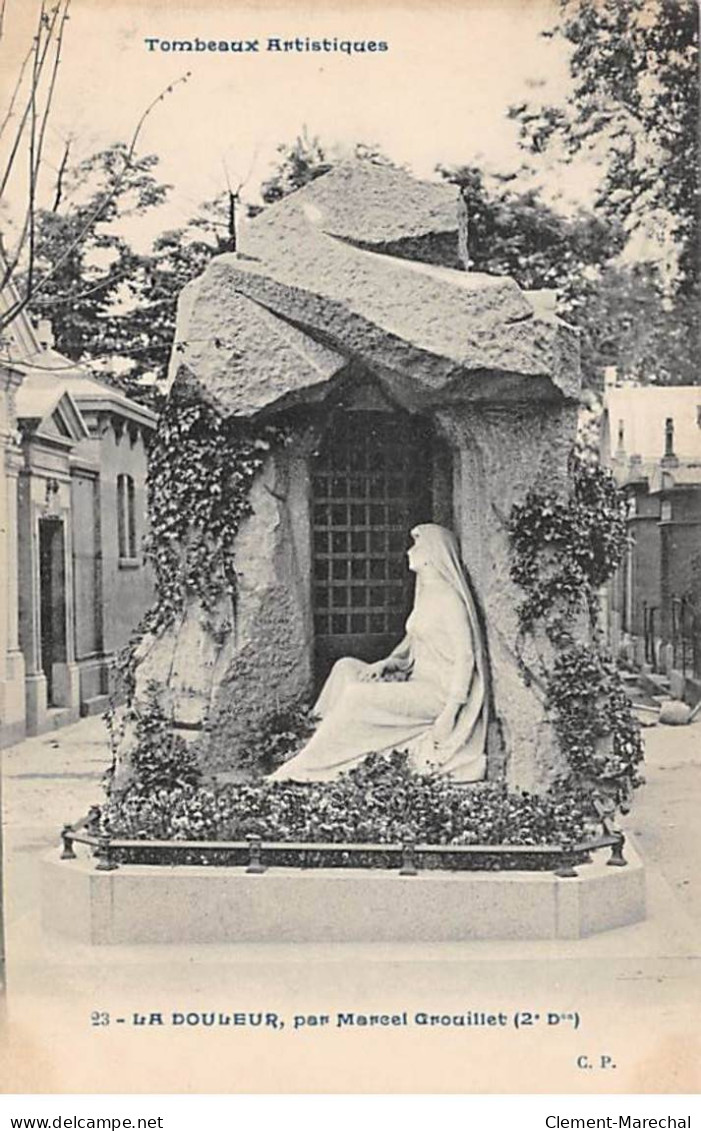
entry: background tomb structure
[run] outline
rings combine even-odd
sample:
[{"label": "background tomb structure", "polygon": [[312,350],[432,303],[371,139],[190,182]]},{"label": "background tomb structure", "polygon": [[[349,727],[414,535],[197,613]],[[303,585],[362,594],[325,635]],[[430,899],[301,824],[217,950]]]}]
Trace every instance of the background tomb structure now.
[{"label": "background tomb structure", "polygon": [[[0,349],[0,747],[74,722],[79,716],[100,713],[109,705],[113,657],[125,646],[153,599],[152,577],[141,547],[147,529],[146,508],[147,447],[155,428],[156,415],[55,350],[49,321],[34,327],[24,309],[8,328]],[[11,280],[0,292],[0,308],[7,310],[18,301]]]},{"label": "background tomb structure", "polygon": [[[222,414],[273,422],[283,414],[294,423],[290,442],[272,452],[252,489],[253,512],[238,532],[235,556],[238,590],[232,631],[226,632],[192,600],[173,628],[142,640],[137,651],[136,700],[146,700],[154,687],[180,733],[197,740],[208,769],[235,769],[236,750],[251,727],[276,710],[311,696],[336,655],[353,654],[369,659],[386,654],[399,638],[412,597],[404,559],[409,529],[416,521],[435,521],[454,529],[480,613],[489,656],[491,712],[487,776],[505,776],[512,787],[542,791],[563,767],[537,681],[527,686],[519,669],[517,607],[522,596],[510,578],[508,523],[511,507],[531,490],[566,490],[568,457],[575,438],[580,385],[577,333],[555,317],[552,292],[524,293],[512,279],[471,273],[465,250],[467,219],[454,185],[421,183],[402,170],[355,161],[338,167],[259,214],[240,231],[238,252],[219,256],[181,294],[170,376],[172,396],[193,393]],[[220,623],[233,617],[229,601]]]},{"label": "background tomb structure", "polygon": [[628,553],[607,587],[606,602],[608,637],[612,653],[637,667],[668,676],[673,695],[695,704],[701,697],[701,436],[701,391],[698,386],[638,386],[617,380],[615,369],[607,372],[601,435],[601,459],[612,471],[627,501]]}]

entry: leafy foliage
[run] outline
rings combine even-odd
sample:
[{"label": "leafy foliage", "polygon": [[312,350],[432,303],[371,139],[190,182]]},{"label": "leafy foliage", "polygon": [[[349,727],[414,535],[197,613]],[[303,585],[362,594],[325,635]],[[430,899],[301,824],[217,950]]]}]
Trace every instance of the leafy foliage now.
[{"label": "leafy foliage", "polygon": [[523,104],[512,108],[511,115],[520,121],[523,141],[537,154],[559,141],[567,158],[593,146],[607,160],[597,203],[604,213],[623,222],[628,230],[641,229],[649,233],[663,224],[678,249],[678,287],[690,293],[698,280],[698,82],[698,9],[695,0],[560,0],[561,22],[548,34],[560,36],[571,46],[570,65],[573,87],[566,104],[558,107]]},{"label": "leafy foliage", "polygon": [[548,705],[552,710],[556,732],[573,770],[578,775],[614,783],[626,780],[633,785],[639,784],[638,767],[643,757],[640,732],[614,662],[596,649],[576,644],[557,655],[548,689]]},{"label": "leafy foliage", "polygon": [[[610,473],[577,455],[571,460],[572,490],[566,499],[531,492],[523,503],[511,509],[510,536],[513,555],[510,576],[527,594],[518,611],[521,633],[535,633],[541,625],[555,650],[554,662],[547,674],[546,705],[550,711],[558,741],[575,780],[585,779],[612,788],[622,798],[630,785],[640,784],[637,767],[643,756],[638,725],[613,661],[599,647],[597,627],[598,591],[621,562],[627,543],[624,501]],[[573,629],[578,616],[587,611],[593,643],[578,643]]]},{"label": "leafy foliage", "polygon": [[580,329],[581,363],[584,387],[596,388],[601,386],[601,375],[606,367],[613,366],[623,377],[641,384],[655,383],[663,385],[694,384],[698,379],[697,351],[701,333],[701,307],[694,296],[680,294],[670,297],[662,293],[658,272],[651,264],[608,262],[593,275],[585,272],[574,275],[564,285],[559,298],[558,309],[563,318]]},{"label": "leafy foliage", "polygon": [[[285,143],[278,146],[280,161],[274,172],[261,186],[261,196],[265,204],[272,204],[328,172],[346,156],[338,146],[328,146],[317,137],[310,137],[305,128],[291,144]],[[376,145],[356,143],[351,152],[355,159],[385,165],[393,164]]]},{"label": "leafy foliage", "polygon": [[252,834],[276,841],[396,843],[408,838],[427,844],[469,844],[568,845],[581,841],[594,818],[589,795],[556,788],[544,796],[509,794],[503,784],[483,783],[467,788],[438,777],[419,777],[408,769],[406,755],[395,753],[389,757],[372,755],[360,766],[332,782],[303,784],[269,781],[201,787],[134,789],[102,809],[102,830],[116,837],[170,839],[238,840]]},{"label": "leafy foliage", "polygon": [[242,521],[251,513],[250,488],[272,444],[283,439],[280,429],[270,425],[257,425],[231,418],[225,420],[212,408],[198,399],[172,396],[161,416],[149,463],[148,486],[150,530],[145,549],[154,567],[157,599],[144,627],[151,632],[168,627],[184,609],[186,595],[197,596],[206,610],[212,611],[221,596],[236,597],[234,542]]},{"label": "leafy foliage", "polygon": [[[147,793],[156,789],[172,790],[198,787],[203,776],[196,756],[184,739],[173,732],[172,722],[158,702],[153,693],[147,710],[141,712],[131,705],[118,720],[114,710],[108,712],[107,723],[114,749],[126,726],[133,724],[136,739],[130,761],[130,788],[132,793],[139,792]],[[114,770],[113,766],[105,783],[109,794]]]},{"label": "leafy foliage", "polygon": [[271,713],[249,732],[244,748],[237,752],[237,765],[258,775],[268,775],[301,749],[304,744],[312,735],[318,722],[307,704],[298,704]]},{"label": "leafy foliage", "polygon": [[297,190],[330,170],[333,163],[328,157],[325,149],[318,137],[309,137],[305,129],[291,144],[281,144],[278,148],[281,160],[275,172],[261,185],[261,197],[266,204],[270,204]]},{"label": "leafy foliage", "polygon": [[694,296],[663,294],[658,270],[651,264],[623,262],[620,257],[629,235],[617,214],[593,213],[581,209],[568,217],[545,203],[536,189],[518,191],[511,186],[512,178],[492,177],[489,182],[479,168],[470,166],[439,169],[444,178],[459,186],[468,210],[468,247],[471,269],[488,274],[509,276],[525,289],[557,289],[558,315],[580,330],[582,375],[585,388],[601,389],[605,367],[614,366],[624,376],[644,383],[681,384],[697,381],[696,348],[701,330],[701,313]]},{"label": "leafy foliage", "polygon": [[[129,359],[131,366],[126,382],[129,393],[142,400],[148,389],[154,392],[157,407],[163,407],[158,385],[166,374],[173,343],[178,299],[184,286],[202,273],[213,256],[229,250],[225,198],[221,195],[213,200],[203,203],[185,226],[163,232],[154,240],[150,252],[140,257],[134,283],[134,301],[129,308],[114,314],[109,324],[110,348],[121,357]],[[143,383],[144,377],[150,380],[148,385]]]},{"label": "leafy foliage", "polygon": [[165,376],[173,339],[177,302],[182,286],[201,273],[211,257],[227,248],[223,196],[202,205],[184,227],[164,232],[156,238],[149,253],[137,253],[122,233],[124,222],[158,207],[167,197],[170,187],[156,180],[157,155],[127,160],[124,144],[115,144],[64,170],[55,206],[37,213],[38,272],[52,268],[53,274],[29,306],[33,317],[51,319],[57,349],[71,359],[87,364],[116,360],[112,371],[96,370],[101,377],[135,399],[159,410],[163,400],[157,383]]},{"label": "leafy foliage", "polygon": [[530,492],[523,503],[513,506],[510,522],[510,538],[514,554],[511,567],[511,577],[527,594],[519,609],[519,621],[522,632],[532,631],[539,620],[546,618],[546,628],[556,643],[563,639],[563,622],[585,608],[592,613],[596,610],[598,590],[612,574],[622,559],[627,545],[625,503],[610,472],[575,455],[571,460],[572,492],[566,499]]},{"label": "leafy foliage", "polygon": [[626,235],[621,225],[581,210],[573,216],[564,216],[545,203],[536,189],[517,191],[510,187],[510,178],[494,178],[489,186],[482,170],[476,166],[440,167],[441,176],[459,187],[467,208],[470,269],[489,274],[510,276],[525,290],[565,287],[586,268],[600,263],[621,250]]},{"label": "leafy foliage", "polygon": [[154,154],[133,160],[127,171],[126,147],[119,143],[94,154],[66,172],[62,199],[53,210],[42,210],[37,213],[37,267],[40,273],[52,269],[53,273],[29,305],[35,317],[49,317],[52,323],[57,349],[73,360],[84,361],[116,353],[114,309],[120,304],[127,303],[138,294],[142,259],[117,230],[123,220],[142,215],[165,200],[169,186],[159,183],[152,173],[159,160]]}]

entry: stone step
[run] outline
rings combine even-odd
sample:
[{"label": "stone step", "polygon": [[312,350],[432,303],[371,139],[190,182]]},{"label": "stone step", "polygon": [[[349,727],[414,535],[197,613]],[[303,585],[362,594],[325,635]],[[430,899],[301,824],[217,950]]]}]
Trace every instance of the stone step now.
[{"label": "stone step", "polygon": [[93,716],[102,713],[108,709],[110,701],[109,695],[105,694],[101,694],[90,698],[81,702],[80,712],[83,717]]},{"label": "stone step", "polygon": [[75,721],[75,714],[70,707],[57,707],[48,709],[45,717],[46,725],[44,729],[47,731],[58,729]]}]

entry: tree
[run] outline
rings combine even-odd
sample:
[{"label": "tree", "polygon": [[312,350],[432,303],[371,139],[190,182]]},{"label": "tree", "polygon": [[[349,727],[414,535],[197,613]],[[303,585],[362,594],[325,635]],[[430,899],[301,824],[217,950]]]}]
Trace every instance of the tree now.
[{"label": "tree", "polygon": [[586,150],[605,163],[596,206],[602,213],[623,223],[629,232],[639,232],[653,239],[661,234],[660,258],[666,249],[667,288],[690,295],[698,284],[699,251],[698,70],[698,9],[696,0],[560,0],[561,23],[545,35],[562,37],[571,47],[570,70],[574,86],[564,106],[532,106],[526,102],[511,108],[511,115],[520,122],[522,142],[536,155],[560,143],[565,161]]},{"label": "tree", "polygon": [[[22,63],[0,126],[0,139],[4,138],[4,164],[0,170],[0,194],[5,194],[16,176],[26,177],[26,189],[20,180],[20,219],[12,240],[0,234],[0,289],[12,284],[7,305],[0,316],[0,334],[30,305],[35,308],[55,302],[70,303],[78,297],[66,292],[65,282],[78,279],[87,265],[100,275],[99,251],[111,262],[120,261],[116,274],[126,275],[127,246],[103,226],[120,218],[120,203],[132,197],[133,211],[140,212],[158,202],[165,188],[157,186],[148,172],[157,158],[136,159],[137,143],[150,114],[175,87],[188,80],[189,73],[171,83],[143,110],[128,144],[120,143],[80,164],[77,169],[75,189],[89,183],[97,170],[103,179],[91,198],[65,212],[60,211],[68,190],[70,140],[59,164],[52,209],[40,207],[40,179],[44,169],[43,152],[71,0],[57,0],[52,7],[47,0],[39,0],[37,31]],[[107,296],[117,283],[114,270],[78,296],[86,320],[99,315],[101,298],[86,302],[90,294],[100,291]],[[80,348],[81,334],[76,316],[74,353]],[[2,42],[4,5],[0,17],[0,46]]]},{"label": "tree", "polygon": [[459,188],[467,209],[468,221],[468,251],[471,269],[489,274],[511,276],[523,289],[560,288],[567,285],[586,268],[598,265],[620,251],[625,241],[625,234],[620,224],[581,209],[571,217],[560,214],[542,200],[537,190],[515,191],[509,187],[510,177],[494,177],[494,187],[488,187],[483,172],[475,165],[440,169],[441,175]]},{"label": "tree", "polygon": [[[211,256],[226,249],[225,195],[203,205],[184,228],[165,232],[155,240],[149,253],[137,253],[120,231],[124,221],[156,208],[166,197],[170,186],[160,183],[154,174],[159,159],[154,155],[131,156],[125,172],[125,146],[119,142],[73,166],[62,167],[60,191],[55,192],[54,207],[37,212],[37,265],[46,282],[28,307],[35,318],[50,318],[57,348],[71,359],[95,367],[101,376],[137,400],[158,408],[162,399],[158,383],[165,375],[174,332],[177,298],[183,286],[202,271]],[[104,361],[115,362],[105,370]]]},{"label": "tree", "polygon": [[104,356],[111,351],[110,330],[114,308],[138,297],[141,260],[118,230],[120,223],[129,218],[143,214],[165,200],[169,186],[157,182],[152,171],[158,163],[157,156],[131,157],[125,171],[126,145],[118,142],[63,171],[61,191],[56,193],[56,208],[39,210],[36,217],[36,265],[44,281],[40,291],[30,299],[29,308],[35,317],[51,318],[57,348],[67,356],[78,361]]},{"label": "tree", "polygon": [[278,146],[278,152],[281,156],[281,161],[273,174],[261,186],[261,197],[265,204],[271,204],[302,187],[330,170],[333,164],[327,157],[326,152],[318,137],[309,138],[305,127],[292,144],[284,143]]},{"label": "tree", "polygon": [[564,319],[579,327],[584,385],[591,388],[600,388],[604,369],[612,365],[623,376],[642,384],[693,384],[698,382],[698,359],[695,345],[699,332],[699,309],[694,295],[680,295],[670,299],[661,293],[656,270],[651,264],[610,262],[592,277],[585,273],[572,279],[564,289],[558,310]]},{"label": "tree", "polygon": [[562,215],[543,201],[536,190],[514,191],[510,177],[495,177],[489,187],[481,170],[473,166],[440,169],[444,177],[459,186],[468,211],[468,249],[471,269],[494,275],[508,275],[526,290],[545,288],[558,290],[558,313],[580,329],[584,386],[596,389],[602,386],[604,369],[609,365],[643,382],[684,383],[696,381],[696,358],[690,342],[698,323],[698,311],[692,296],[664,297],[653,265],[622,262],[621,257],[628,236],[620,218],[579,210],[571,216]]},{"label": "tree", "polygon": [[[265,204],[272,204],[323,175],[348,156],[337,146],[327,146],[317,137],[309,137],[305,127],[292,144],[284,143],[277,147],[282,159],[275,171],[261,186],[261,196]],[[376,145],[359,142],[352,147],[351,154],[356,160],[365,160],[384,165],[393,165],[391,161]]]},{"label": "tree", "polygon": [[[32,297],[35,288],[36,216],[45,141],[62,53],[63,42],[69,15],[70,0],[58,0],[52,5],[45,0],[39,0],[34,35],[21,64],[0,124],[0,140],[3,154],[0,170],[0,198],[6,198],[18,175],[23,183],[20,214],[14,238],[9,241],[0,233],[0,289],[15,281],[20,263],[24,262],[23,287],[15,290],[0,317],[0,334],[22,312]],[[0,46],[4,46],[4,26],[5,6],[3,2],[0,20]]]}]

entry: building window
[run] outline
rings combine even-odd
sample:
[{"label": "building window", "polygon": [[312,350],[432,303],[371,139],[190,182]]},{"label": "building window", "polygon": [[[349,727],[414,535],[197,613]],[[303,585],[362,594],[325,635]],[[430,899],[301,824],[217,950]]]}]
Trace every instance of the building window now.
[{"label": "building window", "polygon": [[135,495],[134,482],[132,477],[122,473],[117,479],[117,509],[118,531],[118,550],[120,559],[136,559]]},{"label": "building window", "polygon": [[671,500],[665,500],[661,501],[660,518],[661,522],[671,522],[673,518],[672,505]]}]

